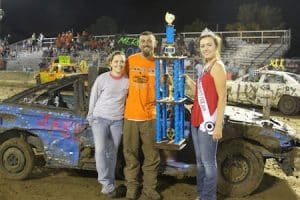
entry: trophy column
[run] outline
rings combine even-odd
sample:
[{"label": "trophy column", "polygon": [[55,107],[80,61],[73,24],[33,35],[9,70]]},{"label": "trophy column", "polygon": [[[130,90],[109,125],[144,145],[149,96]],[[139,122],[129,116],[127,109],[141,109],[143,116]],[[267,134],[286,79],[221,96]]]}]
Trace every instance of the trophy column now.
[{"label": "trophy column", "polygon": [[[169,22],[167,18],[168,12],[166,15],[166,20],[168,24],[166,26],[166,42],[163,55],[155,56],[156,62],[155,74],[156,78],[155,86],[156,92],[156,142],[155,147],[162,149],[177,150],[182,149],[185,145],[185,110],[184,105],[185,97],[184,62],[185,56],[179,56],[175,55],[175,51],[174,32],[175,34],[174,26],[171,24],[174,19]],[[168,90],[168,85],[164,78],[163,78],[161,82],[161,78],[166,76],[167,72],[167,67],[172,68],[173,74],[171,75],[173,84],[173,88]]]}]

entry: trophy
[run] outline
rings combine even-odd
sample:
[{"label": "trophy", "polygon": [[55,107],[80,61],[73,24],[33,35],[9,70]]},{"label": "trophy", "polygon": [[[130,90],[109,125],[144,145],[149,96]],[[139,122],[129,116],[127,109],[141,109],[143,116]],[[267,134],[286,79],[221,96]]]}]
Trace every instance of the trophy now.
[{"label": "trophy", "polygon": [[[185,97],[184,90],[185,86],[184,73],[184,61],[185,57],[176,55],[174,38],[175,32],[174,25],[172,24],[175,19],[174,15],[167,12],[165,16],[166,26],[166,41],[164,45],[163,55],[155,55],[155,62],[156,65],[155,70],[156,109],[156,140],[155,147],[162,149],[179,150],[185,146],[185,110],[184,105]],[[167,73],[167,66],[172,71],[171,78],[172,76],[173,88],[167,93],[167,80],[161,81],[161,77],[166,77]]]}]

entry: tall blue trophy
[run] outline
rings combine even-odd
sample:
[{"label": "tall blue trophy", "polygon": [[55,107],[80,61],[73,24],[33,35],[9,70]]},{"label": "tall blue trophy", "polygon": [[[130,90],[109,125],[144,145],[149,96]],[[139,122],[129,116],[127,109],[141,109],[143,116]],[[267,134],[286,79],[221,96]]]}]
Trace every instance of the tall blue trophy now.
[{"label": "tall blue trophy", "polygon": [[[166,28],[166,41],[164,45],[164,50],[162,55],[156,55],[155,58],[156,65],[155,72],[156,80],[155,84],[156,94],[156,142],[155,147],[162,149],[175,150],[181,150],[185,145],[185,111],[184,107],[185,95],[184,64],[184,56],[176,55],[174,38],[175,32],[173,23],[175,16],[167,12],[165,16],[165,19],[167,23]],[[173,84],[172,89],[169,88],[166,80],[160,77],[166,77],[168,68],[174,74],[171,74]]]}]

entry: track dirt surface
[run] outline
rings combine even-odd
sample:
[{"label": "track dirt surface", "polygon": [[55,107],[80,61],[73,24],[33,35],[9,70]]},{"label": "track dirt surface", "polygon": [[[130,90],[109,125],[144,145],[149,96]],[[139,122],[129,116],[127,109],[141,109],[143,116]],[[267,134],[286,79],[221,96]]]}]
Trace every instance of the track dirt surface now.
[{"label": "track dirt surface", "polygon": [[[0,178],[0,199],[3,200],[104,200],[110,199],[100,194],[100,187],[96,180],[97,176],[95,172],[91,172],[83,174],[79,174],[73,170],[55,169],[36,169],[35,172],[30,179],[23,181],[13,181]],[[300,182],[299,178],[293,177],[286,177],[272,162],[268,162],[263,180],[258,189],[250,196],[242,198],[227,198],[219,196],[217,200],[299,200],[299,190]],[[180,179],[179,180],[172,177],[162,176],[159,179],[159,184],[158,189],[165,200],[193,200],[196,196],[196,181],[194,178]],[[124,184],[124,181],[119,181],[118,179],[117,184],[120,185]]]}]

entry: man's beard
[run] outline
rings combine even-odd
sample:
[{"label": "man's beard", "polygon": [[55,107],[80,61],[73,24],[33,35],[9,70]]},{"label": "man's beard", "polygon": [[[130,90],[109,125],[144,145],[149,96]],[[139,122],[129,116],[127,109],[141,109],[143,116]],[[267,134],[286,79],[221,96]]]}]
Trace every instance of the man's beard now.
[{"label": "man's beard", "polygon": [[152,55],[152,51],[150,49],[148,50],[143,50],[142,53],[144,57],[148,57]]},{"label": "man's beard", "polygon": [[144,51],[143,54],[144,57],[148,57],[152,54],[148,51]]}]

